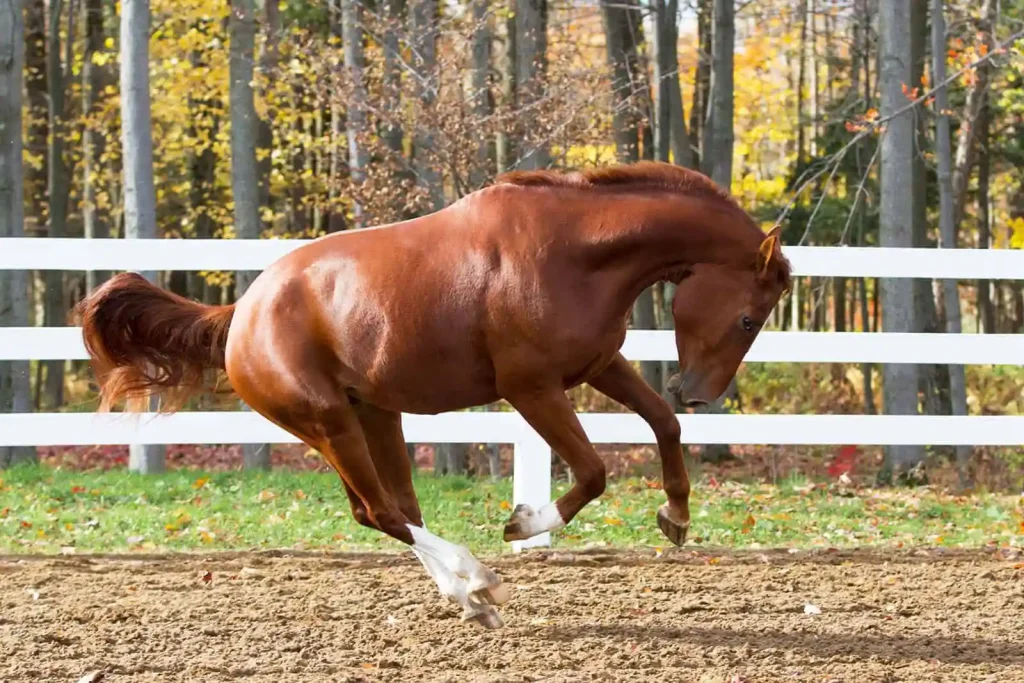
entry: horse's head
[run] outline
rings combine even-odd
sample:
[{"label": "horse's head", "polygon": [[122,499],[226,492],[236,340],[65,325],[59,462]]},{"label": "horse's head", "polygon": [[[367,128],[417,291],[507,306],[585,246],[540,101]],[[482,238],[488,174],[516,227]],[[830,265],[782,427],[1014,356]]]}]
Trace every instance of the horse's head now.
[{"label": "horse's head", "polygon": [[697,405],[712,402],[725,392],[739,365],[771,312],[790,283],[790,266],[781,252],[777,227],[763,239],[755,260],[745,268],[711,264],[698,264],[679,282],[673,302],[673,313],[680,372],[669,380],[668,389],[687,405]]}]

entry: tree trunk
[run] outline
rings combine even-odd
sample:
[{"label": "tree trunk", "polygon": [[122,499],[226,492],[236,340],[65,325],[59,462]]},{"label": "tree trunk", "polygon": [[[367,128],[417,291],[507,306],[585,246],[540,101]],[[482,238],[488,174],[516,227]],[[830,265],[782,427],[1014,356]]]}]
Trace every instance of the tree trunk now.
[{"label": "tree trunk", "polygon": [[401,101],[401,72],[402,66],[401,47],[399,38],[406,9],[406,0],[384,0],[386,26],[383,35],[384,69],[383,80],[385,101],[390,115],[382,126],[381,137],[389,149],[398,156],[403,153],[403,132],[399,120]]},{"label": "tree trunk", "polygon": [[[940,243],[943,248],[957,248],[957,220],[955,204],[958,200],[955,194],[952,162],[947,88],[941,86],[935,94],[936,122],[936,146],[940,199]],[[942,83],[946,76],[946,60],[947,46],[943,0],[932,0],[932,37],[933,69],[936,84]],[[946,332],[961,333],[961,316],[959,294],[956,280],[944,279],[943,284]],[[953,415],[962,416],[967,414],[965,373],[963,365],[950,365],[949,370],[950,400]],[[962,485],[967,485],[970,478],[968,468],[972,450],[969,446],[957,446],[956,455]],[[983,89],[974,96],[980,99],[984,97]],[[969,124],[973,129],[975,116]],[[980,73],[978,79],[983,80]]]},{"label": "tree trunk", "polygon": [[629,49],[636,45],[630,35],[635,25],[640,19],[639,7],[631,1],[603,0],[601,6],[605,37],[607,61],[611,73],[613,128],[617,159],[621,163],[633,163],[639,160],[639,138],[638,119],[634,103],[634,90],[637,86],[638,60],[636,52]]},{"label": "tree trunk", "polygon": [[[368,130],[366,106],[367,98],[364,77],[365,63],[363,37],[363,6],[359,0],[345,0],[342,5],[342,37],[344,49],[344,62],[352,88],[352,95],[349,102],[346,119],[349,171],[353,183],[362,184],[366,178],[366,169],[369,157],[365,140]],[[360,203],[355,201],[353,212],[355,229],[365,227],[366,218]]]},{"label": "tree trunk", "polygon": [[691,109],[689,134],[691,148],[693,152],[693,168],[703,169],[704,137],[709,105],[711,70],[713,0],[697,0],[698,56],[693,93],[693,105]]},{"label": "tree trunk", "polygon": [[[344,170],[348,167],[348,148],[349,142],[345,113],[349,101],[343,102],[337,97],[331,97],[329,101],[330,117],[330,163],[328,189],[328,208],[327,233],[334,233],[344,231],[346,227],[342,178]],[[331,36],[339,40],[339,44],[347,45],[343,38],[343,16],[346,10],[331,7],[329,25]],[[363,227],[364,219],[361,203],[358,197],[353,197],[356,222],[355,227]],[[345,141],[344,147],[341,140]]]},{"label": "tree trunk", "polygon": [[[473,25],[472,48],[471,105],[475,121],[482,126],[493,111],[493,99],[490,87],[491,54],[493,39],[493,34],[490,24],[491,18],[488,12],[489,0],[472,0],[472,17]],[[481,189],[494,170],[495,142],[484,137],[480,140],[477,146],[474,163],[469,176],[471,190]]]},{"label": "tree trunk", "polygon": [[[69,169],[64,156],[67,120],[65,101],[71,64],[65,66],[62,60],[61,23],[63,16],[63,0],[51,0],[49,8],[49,21],[47,41],[47,72],[49,111],[48,115],[49,139],[47,158],[48,236],[52,238],[66,237],[70,187]],[[44,317],[47,327],[62,327],[66,325],[66,315],[64,303],[64,271],[50,269],[45,276]],[[45,382],[42,392],[43,404],[52,409],[58,409],[63,405],[64,373],[65,360],[49,360],[43,362],[45,369]],[[73,44],[73,34],[68,33],[67,40],[69,47]],[[74,5],[69,3],[68,16],[73,15]],[[73,28],[73,22],[69,19],[68,28]]]},{"label": "tree trunk", "polygon": [[[48,167],[47,163],[49,128],[49,103],[47,73],[47,61],[46,0],[26,0],[25,5],[25,88],[27,95],[27,143],[25,151],[37,160],[36,164],[26,166],[24,172],[24,192],[28,211],[25,232],[28,236],[46,234],[46,219]],[[42,284],[45,271],[40,271],[36,276]]]},{"label": "tree trunk", "polygon": [[[211,216],[212,198],[216,176],[217,158],[213,142],[217,139],[220,123],[219,116],[213,115],[204,118],[199,115],[200,110],[212,111],[216,109],[209,100],[197,99],[189,96],[190,124],[189,135],[193,140],[203,139],[208,141],[201,147],[190,152],[190,176],[189,199],[190,209],[195,221],[195,239],[209,239],[213,237],[214,222]],[[203,275],[198,272],[193,272],[189,274],[188,296],[208,304],[219,303],[220,295],[219,287],[208,283]],[[194,69],[205,65],[201,61],[201,52],[197,50],[190,57]],[[211,122],[208,130],[200,130],[199,123]]]},{"label": "tree trunk", "polygon": [[[633,163],[640,159],[641,136],[637,100],[644,95],[639,84],[646,82],[645,74],[641,73],[637,39],[642,18],[640,7],[632,1],[603,0],[601,4],[607,58],[612,80],[613,131],[618,162]],[[656,328],[653,287],[642,292],[634,304],[632,321],[634,329],[651,330]],[[660,393],[663,388],[662,363],[649,361],[641,363],[641,371],[647,382]],[[659,142],[658,159],[667,160],[669,151],[669,139],[666,135]],[[658,120],[656,127],[668,132],[667,108],[664,121]],[[659,93],[661,102],[668,107],[667,86],[666,93]],[[660,64],[656,69],[656,75],[661,69]]]},{"label": "tree trunk", "polygon": [[[963,114],[958,132],[957,142],[952,172],[953,220],[954,230],[958,231],[963,219],[968,185],[976,154],[976,144],[977,120],[985,99],[989,78],[989,68],[985,66],[976,69],[974,82],[968,90]],[[997,0],[983,0],[982,9],[982,16],[977,26],[978,33],[983,36],[983,42],[989,50],[993,49],[992,28],[997,11]]]},{"label": "tree trunk", "polygon": [[[22,91],[25,60],[24,30],[20,3],[15,0],[7,0],[10,4],[8,12],[0,8],[0,76],[0,239],[24,236],[24,183],[22,157]],[[31,413],[31,403],[28,361],[0,361],[0,412],[15,413]],[[0,270],[0,326],[28,326],[27,272]],[[30,447],[0,447],[0,468],[36,459],[35,449]]]},{"label": "tree trunk", "polygon": [[[499,23],[500,34],[499,39],[499,52],[497,58],[498,70],[501,76],[500,95],[500,104],[507,110],[513,109],[517,100],[516,93],[516,72],[517,68],[516,33],[516,20],[513,13],[509,12],[509,16]],[[516,149],[514,142],[515,136],[501,129],[496,136],[496,160],[498,173],[511,171],[515,167]]]},{"label": "tree trunk", "polygon": [[[94,117],[98,114],[97,106],[109,81],[109,73],[105,65],[94,63],[97,56],[105,52],[105,38],[103,0],[85,0],[84,13],[85,35],[85,51],[82,64],[82,110],[84,115]],[[93,121],[83,127],[83,186],[83,230],[85,238],[109,238],[110,228],[105,212],[97,211],[97,181],[102,169],[102,159],[106,145],[104,131],[98,129],[100,123]],[[86,290],[90,293],[110,277],[109,271],[87,271],[86,276]]]},{"label": "tree trunk", "polygon": [[[437,96],[438,83],[436,54],[438,6],[434,0],[414,0],[410,7],[410,16],[413,47],[411,59],[412,68],[416,75],[414,93],[423,112],[429,112],[433,110]],[[421,117],[427,121],[427,125],[421,120],[417,120],[413,142],[413,163],[418,185],[426,192],[429,199],[429,211],[437,211],[444,207],[445,200],[444,189],[436,161],[429,154],[434,148],[434,132],[427,127],[432,118],[429,114]]]},{"label": "tree trunk", "polygon": [[[357,0],[344,0],[341,6],[341,38],[345,53],[345,66],[353,93],[349,99],[345,126],[348,132],[348,171],[353,183],[361,183],[367,180],[367,166],[370,156],[367,150],[366,137],[368,131],[367,116],[367,92],[362,73],[366,67],[366,60],[362,48],[362,3]],[[353,227],[365,227],[366,221],[360,202],[355,202],[352,209]]]},{"label": "tree trunk", "polygon": [[[259,147],[262,157],[259,161],[260,193],[260,206],[271,207],[273,202],[271,196],[272,156],[274,141],[273,123],[277,112],[271,108],[266,119],[260,119],[258,125],[258,135]],[[265,27],[265,42],[261,61],[263,71],[269,82],[275,80],[280,53],[279,46],[281,34],[279,3],[265,0],[264,5]]]},{"label": "tree trunk", "polygon": [[[256,112],[252,85],[255,59],[256,11],[254,0],[231,0],[229,24],[229,91],[232,194],[234,207],[235,234],[238,239],[259,239],[262,226],[260,207],[261,182],[256,152],[259,139],[259,119]],[[244,469],[269,469],[271,449],[269,444],[243,444],[242,451]],[[235,298],[239,300],[259,273],[255,271],[240,271],[236,273]],[[251,409],[243,403],[242,409]]]},{"label": "tree trunk", "polygon": [[[991,109],[987,99],[979,117],[978,143],[979,147],[978,168],[977,212],[978,222],[978,249],[988,249],[991,245],[990,185],[991,170],[990,133]],[[977,294],[980,328],[979,332],[991,334],[996,332],[995,313],[991,298],[991,281],[984,279],[977,281]]]},{"label": "tree trunk", "polygon": [[[913,216],[914,246],[920,248],[935,246],[928,233],[927,210],[927,170],[922,142],[928,139],[925,116],[915,116],[916,131],[913,158]],[[918,87],[922,82],[927,54],[928,34],[928,0],[910,0],[911,24],[911,51],[912,59],[910,87]],[[948,380],[948,369],[944,366],[932,364],[918,365],[919,383],[918,391],[923,398],[923,409],[926,414],[934,415],[947,413],[949,408],[944,408],[948,394],[945,390]],[[939,325],[936,309],[933,282],[924,278],[913,279],[916,332],[925,333],[937,332]]]},{"label": "tree trunk", "polygon": [[[906,199],[913,193],[914,169],[914,114],[909,110],[889,121],[881,141],[881,197],[880,202],[881,246],[886,247],[913,247],[913,202]],[[906,0],[880,0],[880,12],[881,116],[887,118],[907,103],[902,89],[912,81],[912,46],[908,39],[911,29],[910,7]],[[913,283],[910,279],[887,279],[881,280],[882,325],[885,332],[912,332],[916,330]],[[907,415],[917,414],[917,367],[911,364],[885,364],[883,368],[884,409],[886,414]],[[918,446],[887,446],[883,473],[879,475],[885,481],[902,475],[923,461],[923,449]]]},{"label": "tree trunk", "polygon": [[[149,75],[149,55],[150,15],[149,0],[122,0],[120,29],[121,51],[120,87],[122,130],[122,149],[124,173],[124,207],[125,237],[129,239],[152,239],[156,237],[156,216]],[[162,472],[165,468],[165,449],[163,445],[136,445],[130,446],[129,470],[145,474]],[[146,271],[140,274],[151,282],[156,284],[156,272]],[[155,409],[158,401],[154,397],[150,409]]]},{"label": "tree trunk", "polygon": [[804,112],[805,103],[804,88],[806,82],[807,48],[807,32],[808,17],[807,0],[800,0],[800,38],[798,72],[796,96],[797,155],[796,162],[798,166],[804,163],[806,156],[806,122]]},{"label": "tree trunk", "polygon": [[[547,68],[547,37],[548,7],[547,0],[513,0],[516,32],[515,42],[517,106],[521,108],[535,102],[543,97]],[[522,145],[518,167],[526,170],[546,168],[551,164],[550,152],[546,140]]]},{"label": "tree trunk", "polygon": [[683,111],[678,69],[678,0],[653,0],[655,20],[654,44],[655,58],[655,107],[656,111],[655,140],[655,155],[658,160],[669,162],[670,156],[676,164],[689,167],[693,165],[693,156],[690,148]]},{"label": "tree trunk", "polygon": [[[705,125],[705,143],[702,153],[702,163],[704,171],[720,187],[727,192],[731,190],[734,135],[734,72],[735,24],[733,0],[714,0],[714,9],[712,39],[712,62],[710,104]],[[739,406],[740,398],[734,377],[724,394],[702,412],[720,413]],[[704,459],[713,462],[719,462],[732,456],[729,446],[715,444],[705,446]]]}]

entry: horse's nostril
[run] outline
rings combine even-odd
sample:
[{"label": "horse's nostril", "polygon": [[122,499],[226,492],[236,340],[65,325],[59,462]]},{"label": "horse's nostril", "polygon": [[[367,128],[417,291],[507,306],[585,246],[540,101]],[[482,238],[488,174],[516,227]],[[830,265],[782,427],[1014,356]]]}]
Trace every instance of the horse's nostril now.
[{"label": "horse's nostril", "polygon": [[707,405],[708,403],[707,401],[700,399],[689,399],[684,402],[684,406],[693,408]]}]

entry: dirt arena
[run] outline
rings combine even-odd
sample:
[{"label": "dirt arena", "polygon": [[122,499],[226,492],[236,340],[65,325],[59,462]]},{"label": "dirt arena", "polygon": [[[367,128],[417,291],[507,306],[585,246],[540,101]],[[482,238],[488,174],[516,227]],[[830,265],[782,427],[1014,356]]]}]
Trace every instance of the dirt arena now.
[{"label": "dirt arena", "polygon": [[405,556],[245,554],[133,557],[0,557],[0,681],[69,682],[84,680],[125,681],[689,681],[734,683],[772,681],[875,681],[1024,682],[1024,564],[1012,552],[857,552],[715,554],[680,551],[663,554],[545,551],[489,559],[513,590],[512,600],[501,608],[507,627],[493,632],[460,623],[458,608],[440,597],[419,565]]}]

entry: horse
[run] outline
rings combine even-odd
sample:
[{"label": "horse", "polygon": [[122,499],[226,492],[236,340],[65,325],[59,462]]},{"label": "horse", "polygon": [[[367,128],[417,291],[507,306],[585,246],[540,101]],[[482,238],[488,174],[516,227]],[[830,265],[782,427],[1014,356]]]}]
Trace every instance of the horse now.
[{"label": "horse", "polygon": [[504,625],[496,608],[511,597],[505,584],[465,548],[428,532],[418,505],[401,422],[401,413],[434,414],[506,400],[567,464],[576,479],[569,492],[539,509],[517,505],[504,528],[504,541],[520,540],[563,527],[606,489],[605,468],[577,418],[565,391],[585,383],[641,416],[656,433],[666,501],[655,514],[659,529],[674,545],[684,544],[690,523],[689,486],[675,410],[621,356],[633,303],[645,289],[662,280],[676,285],[672,308],[680,371],[669,386],[685,406],[709,403],[723,394],[763,324],[791,282],[790,265],[781,252],[778,228],[766,234],[727,192],[699,172],[664,163],[644,162],[574,171],[512,171],[435,213],[400,222],[320,237],[288,253],[265,269],[233,305],[207,306],[166,291],[130,271],[113,277],[74,308],[100,389],[101,412],[127,401],[127,410],[139,409],[155,394],[164,413],[180,409],[211,372],[225,374],[232,390],[251,408],[322,454],[340,477],[355,520],[409,545],[441,592],[463,608],[462,620],[495,629]]}]

